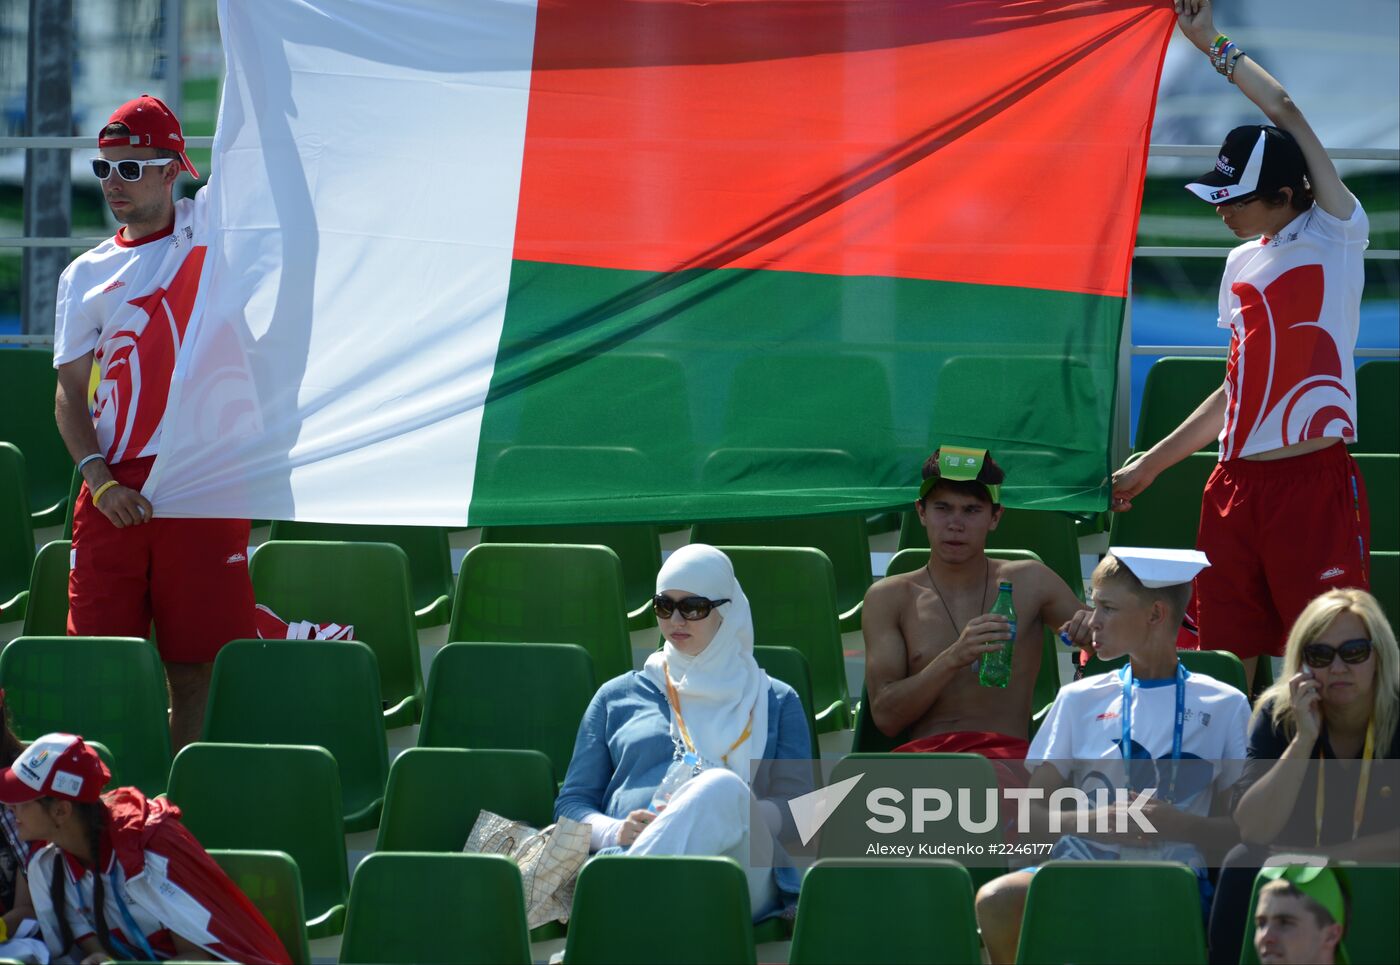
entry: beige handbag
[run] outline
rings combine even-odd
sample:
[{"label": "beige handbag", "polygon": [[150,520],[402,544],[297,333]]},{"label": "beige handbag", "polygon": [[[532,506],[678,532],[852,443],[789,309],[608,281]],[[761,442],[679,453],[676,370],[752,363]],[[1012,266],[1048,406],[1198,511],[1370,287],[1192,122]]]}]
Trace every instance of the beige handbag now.
[{"label": "beige handbag", "polygon": [[505,855],[515,861],[520,868],[527,913],[527,926],[532,929],[551,921],[568,921],[577,876],[589,853],[590,832],[589,825],[565,818],[541,830],[482,809],[464,847],[463,851]]}]

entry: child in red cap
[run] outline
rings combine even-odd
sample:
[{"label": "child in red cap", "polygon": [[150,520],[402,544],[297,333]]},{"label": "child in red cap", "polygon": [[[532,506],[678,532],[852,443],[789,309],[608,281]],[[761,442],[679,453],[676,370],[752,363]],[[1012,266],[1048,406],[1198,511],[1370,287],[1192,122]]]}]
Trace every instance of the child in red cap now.
[{"label": "child in red cap", "polygon": [[272,928],[179,821],[179,809],[164,799],[149,799],[131,786],[101,793],[111,774],[96,753],[78,736],[56,733],[37,738],[0,777],[0,802],[10,805],[21,840],[44,843],[28,862],[32,902],[48,948],[55,958],[67,954],[76,944],[84,962],[116,958],[149,961],[208,956],[227,961],[283,964],[291,959]]}]

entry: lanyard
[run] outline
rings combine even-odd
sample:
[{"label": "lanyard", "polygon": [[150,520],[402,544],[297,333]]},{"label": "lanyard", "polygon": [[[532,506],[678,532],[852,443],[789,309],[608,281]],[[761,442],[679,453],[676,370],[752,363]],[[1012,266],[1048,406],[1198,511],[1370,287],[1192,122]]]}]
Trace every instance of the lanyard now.
[{"label": "lanyard", "polygon": [[[1174,799],[1174,790],[1178,763],[1181,757],[1184,725],[1184,707],[1186,671],[1178,660],[1175,677],[1175,712],[1171,756],[1172,763],[1171,778],[1167,793],[1168,799]],[[1131,760],[1132,696],[1133,681],[1131,663],[1123,668],[1120,753],[1124,760]]]},{"label": "lanyard", "polygon": [[[114,902],[119,909],[124,923],[124,932],[139,944],[139,949],[133,949],[114,935],[109,934],[109,939],[117,948],[121,955],[127,958],[153,962],[157,960],[156,956],[143,933],[134,920],[125,900],[118,875],[118,862],[113,858],[112,869],[108,875]],[[94,916],[105,916],[105,909],[96,906],[96,883],[98,872],[94,867],[93,908]]]},{"label": "lanyard", "polygon": [[[702,756],[697,751],[681,713],[679,696],[669,672],[669,665],[664,665],[668,702],[675,718],[686,749],[698,758]],[[729,754],[745,743],[752,734],[753,713],[751,709],[745,729],[740,736],[721,757],[721,761],[727,768]]]},{"label": "lanyard", "polygon": [[[1372,717],[1367,728],[1356,797],[1353,812],[1353,826],[1352,841],[1357,838],[1364,816],[1374,750],[1374,717]],[[1325,800],[1324,783],[1324,757],[1319,743],[1318,751],[1319,767],[1315,803],[1315,846],[1320,846]]]}]

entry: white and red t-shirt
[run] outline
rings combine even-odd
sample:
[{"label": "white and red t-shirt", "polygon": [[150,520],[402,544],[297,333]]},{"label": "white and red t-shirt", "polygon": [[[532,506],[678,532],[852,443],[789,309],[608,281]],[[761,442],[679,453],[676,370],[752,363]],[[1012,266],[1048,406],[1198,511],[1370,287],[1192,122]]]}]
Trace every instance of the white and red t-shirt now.
[{"label": "white and red t-shirt", "polygon": [[130,243],[115,235],[77,258],[62,272],[57,291],[54,363],[56,367],[93,352],[101,374],[95,400],[94,417],[99,445],[109,464],[156,454],[175,361],[193,309],[206,249],[207,190],[199,189],[194,198],[177,200],[171,229]]},{"label": "white and red t-shirt", "polygon": [[1234,459],[1320,437],[1340,438],[1349,443],[1357,439],[1356,393],[1353,354],[1358,333],[1363,274],[1363,254],[1368,244],[1369,219],[1358,202],[1349,220],[1341,221],[1314,204],[1275,236],[1238,246],[1228,256],[1219,296],[1219,326],[1232,330],[1225,385],[1227,405],[1224,429],[1219,437],[1221,460]]}]

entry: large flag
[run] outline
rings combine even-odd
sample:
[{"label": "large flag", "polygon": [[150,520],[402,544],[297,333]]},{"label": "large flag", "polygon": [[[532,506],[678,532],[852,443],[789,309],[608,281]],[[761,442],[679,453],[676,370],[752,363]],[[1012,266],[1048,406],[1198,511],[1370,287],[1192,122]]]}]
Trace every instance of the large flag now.
[{"label": "large flag", "polygon": [[149,486],[161,514],[440,524],[704,519],[875,510],[912,500],[923,460],[937,443],[983,446],[1007,469],[1006,504],[1080,511],[1104,508],[1117,354],[1157,79],[1174,18],[1168,0],[728,0],[402,0],[391,5],[345,0],[221,0],[227,74],[213,160],[210,243],[201,295],[175,378],[160,456]]}]

